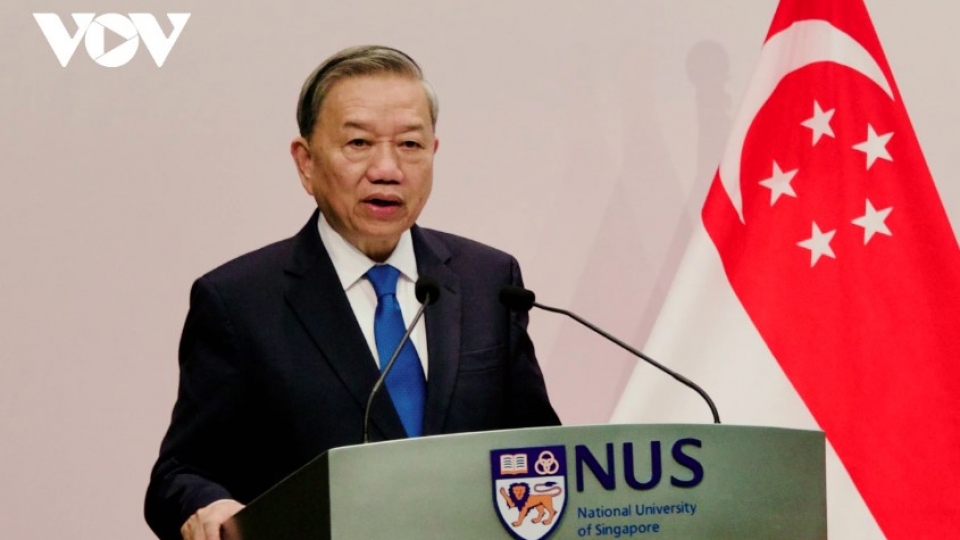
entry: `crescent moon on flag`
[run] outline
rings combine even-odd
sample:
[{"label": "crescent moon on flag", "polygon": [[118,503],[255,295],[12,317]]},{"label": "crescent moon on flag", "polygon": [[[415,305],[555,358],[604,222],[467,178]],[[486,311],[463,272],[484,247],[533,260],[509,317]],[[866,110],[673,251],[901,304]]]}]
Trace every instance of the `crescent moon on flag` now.
[{"label": "crescent moon on flag", "polygon": [[831,62],[851,68],[874,82],[893,100],[893,92],[880,66],[865,48],[850,36],[823,20],[798,21],[769,39],[762,48],[757,68],[750,84],[741,109],[734,122],[728,144],[720,163],[719,174],[721,182],[742,223],[744,222],[740,181],[742,152],[748,130],[762,107],[771,96],[783,78],[798,70],[817,62]]}]

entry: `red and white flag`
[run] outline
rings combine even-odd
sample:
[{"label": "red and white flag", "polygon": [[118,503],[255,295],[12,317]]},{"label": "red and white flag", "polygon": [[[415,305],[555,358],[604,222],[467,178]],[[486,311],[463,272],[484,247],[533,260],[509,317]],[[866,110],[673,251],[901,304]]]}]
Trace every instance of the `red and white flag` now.
[{"label": "red and white flag", "polygon": [[[938,540],[960,536],[960,252],[893,76],[862,0],[782,0],[762,49],[759,62],[702,211],[702,229],[695,233],[646,348],[647,352],[701,383],[715,398],[726,423],[822,428],[828,438],[828,521],[832,539]],[[614,414],[613,422],[642,421],[644,410],[664,407],[666,391],[651,380],[658,377],[639,365]]]}]

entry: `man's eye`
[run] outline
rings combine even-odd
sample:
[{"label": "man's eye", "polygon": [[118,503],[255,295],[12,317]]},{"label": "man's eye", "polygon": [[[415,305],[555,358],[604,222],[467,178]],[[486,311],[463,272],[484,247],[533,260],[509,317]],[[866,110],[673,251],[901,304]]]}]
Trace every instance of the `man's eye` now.
[{"label": "man's eye", "polygon": [[402,147],[412,149],[418,148],[422,148],[422,145],[417,141],[407,140],[409,141],[403,141],[401,144]]},{"label": "man's eye", "polygon": [[365,147],[370,145],[369,141],[362,139],[353,139],[348,142],[348,145],[354,147],[360,148]]}]

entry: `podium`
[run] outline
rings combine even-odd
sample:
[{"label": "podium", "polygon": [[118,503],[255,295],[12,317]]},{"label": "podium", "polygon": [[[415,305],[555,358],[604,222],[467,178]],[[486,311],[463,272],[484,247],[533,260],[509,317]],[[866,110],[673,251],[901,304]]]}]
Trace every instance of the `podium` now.
[{"label": "podium", "polygon": [[226,540],[520,539],[629,538],[739,540],[760,539],[827,540],[824,434],[813,431],[721,425],[600,425],[527,429],[438,436],[338,448],[322,454],[257,499],[223,525]]}]

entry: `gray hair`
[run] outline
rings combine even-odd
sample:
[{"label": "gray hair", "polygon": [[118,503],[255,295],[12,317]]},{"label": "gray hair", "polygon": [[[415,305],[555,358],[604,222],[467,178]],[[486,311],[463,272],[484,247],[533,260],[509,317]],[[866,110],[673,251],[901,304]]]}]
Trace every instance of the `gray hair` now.
[{"label": "gray hair", "polygon": [[300,94],[297,110],[297,118],[300,134],[305,138],[309,138],[317,122],[323,101],[335,83],[345,78],[388,73],[408,77],[421,83],[429,105],[432,125],[436,127],[439,105],[436,95],[429,83],[424,79],[422,70],[411,57],[399,50],[385,46],[367,45],[344,49],[330,57],[318,66],[305,81]]}]

